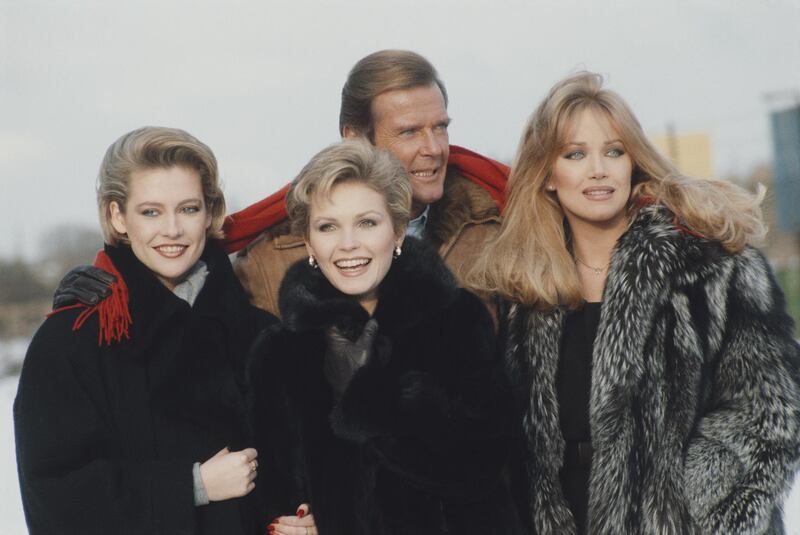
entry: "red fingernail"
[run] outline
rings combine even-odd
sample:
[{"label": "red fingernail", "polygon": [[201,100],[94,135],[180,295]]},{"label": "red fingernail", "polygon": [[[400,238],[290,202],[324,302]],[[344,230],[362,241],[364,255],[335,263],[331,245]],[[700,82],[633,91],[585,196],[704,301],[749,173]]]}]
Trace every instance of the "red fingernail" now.
[{"label": "red fingernail", "polygon": [[270,524],[279,524],[280,522],[280,517],[276,517],[270,521]]},{"label": "red fingernail", "polygon": [[276,529],[274,525],[272,524],[271,524],[267,526],[267,529],[268,533],[273,533],[275,530]]},{"label": "red fingernail", "polygon": [[301,509],[298,509],[296,513],[296,516],[299,518],[303,518],[305,515],[305,511]]}]

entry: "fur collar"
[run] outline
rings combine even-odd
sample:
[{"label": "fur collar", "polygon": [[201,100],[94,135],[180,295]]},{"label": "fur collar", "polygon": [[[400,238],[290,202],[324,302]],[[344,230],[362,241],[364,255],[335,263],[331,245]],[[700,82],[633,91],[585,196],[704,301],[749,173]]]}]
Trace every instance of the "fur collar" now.
[{"label": "fur collar", "polygon": [[499,222],[500,211],[491,196],[485,189],[462,176],[457,168],[449,167],[444,186],[444,193],[440,201],[432,204],[428,222],[426,226],[426,237],[437,249],[451,241],[461,230],[465,224],[494,220]]},{"label": "fur collar", "polygon": [[[404,242],[402,255],[394,260],[386,276],[379,286],[379,300],[374,315],[384,333],[403,331],[416,324],[421,323],[453,302],[459,291],[454,278],[434,249],[416,239],[407,237]],[[289,268],[280,289],[279,306],[285,327],[292,332],[303,332],[323,329],[335,325],[349,335],[358,335],[369,317],[367,312],[352,298],[343,294],[331,285],[320,270],[311,268],[306,261],[299,261]]]},{"label": "fur collar", "polygon": [[[613,378],[632,387],[645,372],[646,364],[635,356],[641,356],[648,337],[652,331],[657,313],[672,299],[676,289],[687,288],[711,272],[720,268],[720,262],[730,264],[730,257],[726,256],[719,243],[682,231],[673,213],[662,206],[653,205],[642,208],[627,232],[621,237],[614,251],[603,296],[604,305],[596,340],[596,377]],[[615,385],[594,380],[592,403],[597,408],[599,400],[610,394]],[[620,337],[620,328],[627,334]],[[599,413],[592,418],[603,417]]]}]

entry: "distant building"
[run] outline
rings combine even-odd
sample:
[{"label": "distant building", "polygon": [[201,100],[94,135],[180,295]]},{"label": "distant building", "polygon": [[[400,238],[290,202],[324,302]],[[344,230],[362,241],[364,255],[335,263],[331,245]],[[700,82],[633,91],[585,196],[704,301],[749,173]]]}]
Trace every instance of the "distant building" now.
[{"label": "distant building", "polygon": [[796,104],[790,108],[772,112],[770,119],[772,131],[774,160],[774,185],[778,227],[782,230],[788,232],[800,232],[800,104]]},{"label": "distant building", "polygon": [[650,138],[657,148],[673,162],[684,175],[700,178],[714,178],[714,173],[712,161],[711,140],[710,136],[707,132],[689,133],[670,133],[662,135],[657,135]]}]

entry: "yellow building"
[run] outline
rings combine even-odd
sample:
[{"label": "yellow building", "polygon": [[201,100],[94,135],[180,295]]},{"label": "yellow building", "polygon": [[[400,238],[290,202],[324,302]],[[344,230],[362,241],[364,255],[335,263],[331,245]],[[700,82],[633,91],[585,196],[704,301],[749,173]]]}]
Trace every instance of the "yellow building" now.
[{"label": "yellow building", "polygon": [[673,162],[683,174],[694,177],[703,178],[714,178],[711,150],[711,139],[709,134],[705,132],[699,133],[679,133],[651,136],[650,138],[657,148]]}]

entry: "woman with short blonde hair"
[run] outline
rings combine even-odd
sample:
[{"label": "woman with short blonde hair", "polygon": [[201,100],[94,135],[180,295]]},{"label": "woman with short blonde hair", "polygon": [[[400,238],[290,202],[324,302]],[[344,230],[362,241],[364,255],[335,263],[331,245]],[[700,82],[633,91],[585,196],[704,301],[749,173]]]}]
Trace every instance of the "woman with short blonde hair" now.
[{"label": "woman with short blonde hair", "polygon": [[136,171],[158,168],[183,167],[194,169],[199,175],[205,203],[211,215],[211,224],[208,230],[208,238],[223,239],[222,228],[226,209],[225,200],[219,182],[217,161],[210,148],[193,136],[180,129],[161,127],[142,127],[123,135],[109,147],[99,170],[97,180],[97,196],[99,215],[105,242],[114,245],[126,242],[127,238],[116,231],[111,223],[110,203],[115,202],[124,207],[128,198],[131,176]]},{"label": "woman with short blonde hair", "polygon": [[257,332],[278,320],[250,305],[219,242],[225,205],[218,183],[216,158],[208,147],[183,130],[146,126],[121,136],[106,150],[97,181],[98,210],[106,244],[96,257],[94,274],[108,284],[108,292],[54,310],[35,335],[25,357],[14,407],[15,434],[22,501],[30,534],[95,534],[251,534],[258,530],[258,502],[253,499],[258,463],[251,430],[245,417],[244,357]]},{"label": "woman with short blonde hair", "polygon": [[[327,535],[474,534],[514,535],[521,532],[503,475],[511,432],[510,397],[495,351],[495,339],[490,316],[479,299],[460,287],[434,248],[404,234],[411,205],[411,188],[407,174],[392,155],[361,140],[349,140],[329,146],[311,159],[291,185],[286,205],[296,231],[303,236],[309,257],[290,266],[280,288],[281,329],[265,332],[256,346],[250,373],[254,386],[253,412],[268,516],[290,513],[297,502],[309,502],[320,533]],[[268,528],[273,533],[292,533],[273,522]]]}]

